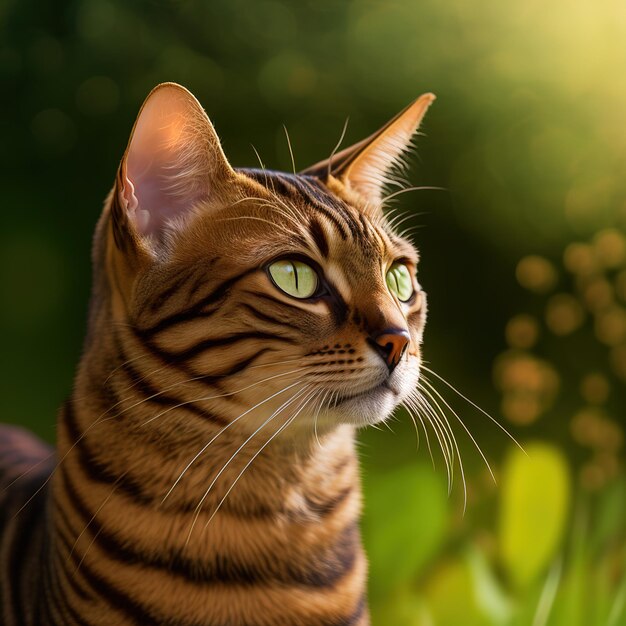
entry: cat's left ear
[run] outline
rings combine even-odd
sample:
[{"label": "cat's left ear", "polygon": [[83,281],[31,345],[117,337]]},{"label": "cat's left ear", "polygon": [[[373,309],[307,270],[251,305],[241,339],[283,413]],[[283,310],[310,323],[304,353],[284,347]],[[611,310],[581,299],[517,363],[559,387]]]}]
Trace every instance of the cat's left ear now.
[{"label": "cat's left ear", "polygon": [[234,174],[224,154],[217,135],[208,117],[195,97],[185,87],[172,83],[165,83],[156,87],[147,97],[139,113],[118,173],[116,194],[119,205],[139,236],[149,235],[158,239],[168,224],[176,223],[201,201],[209,199]]},{"label": "cat's left ear", "polygon": [[419,127],[426,112],[435,98],[434,94],[428,93],[419,97],[374,134],[358,143],[306,169],[301,173],[315,176],[325,181],[331,176],[341,181],[349,191],[355,192],[370,206],[377,207],[381,205],[385,186],[392,182],[391,174],[402,162],[403,155],[410,149],[412,140]]}]

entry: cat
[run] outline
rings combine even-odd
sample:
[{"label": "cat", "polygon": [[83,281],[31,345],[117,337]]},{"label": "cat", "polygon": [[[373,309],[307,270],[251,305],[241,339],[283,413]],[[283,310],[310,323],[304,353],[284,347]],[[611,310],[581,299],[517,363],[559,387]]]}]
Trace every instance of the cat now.
[{"label": "cat", "polygon": [[361,499],[354,430],[387,419],[397,406],[411,398],[419,378],[427,299],[416,278],[418,255],[413,245],[395,232],[384,212],[385,191],[435,96],[426,93],[370,137],[297,174],[230,167],[211,122],[194,96],[181,86],[165,82],[150,93],[140,111],[96,231],[93,250],[93,287],[87,333],[71,396],[59,412],[56,450],[16,427],[0,427],[0,595],[3,626],[63,625],[281,626],[364,625],[369,623],[366,593],[367,565],[359,534]]}]

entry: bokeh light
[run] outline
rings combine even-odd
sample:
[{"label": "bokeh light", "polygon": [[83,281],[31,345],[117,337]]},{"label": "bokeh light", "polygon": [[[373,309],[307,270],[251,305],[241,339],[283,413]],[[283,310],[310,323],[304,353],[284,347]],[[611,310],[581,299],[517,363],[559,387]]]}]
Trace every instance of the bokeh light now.
[{"label": "bokeh light", "polygon": [[626,263],[626,240],[623,234],[614,228],[601,230],[593,236],[593,246],[595,254],[601,265],[606,268],[616,268]]},{"label": "bokeh light", "polygon": [[550,291],[556,283],[557,279],[557,274],[553,265],[547,259],[534,255],[526,257],[519,261],[516,271],[516,276],[520,285],[534,292],[543,293]]},{"label": "bokeh light", "polygon": [[533,316],[526,314],[520,314],[515,316],[507,323],[505,332],[507,343],[511,348],[526,349],[530,348],[536,343],[539,336],[540,330],[538,322]]},{"label": "bokeh light", "polygon": [[566,268],[571,272],[580,276],[585,276],[593,273],[597,267],[597,263],[592,246],[588,244],[576,242],[568,245],[565,250],[563,257],[563,261]]},{"label": "bokeh light", "polygon": [[581,382],[580,393],[584,400],[590,404],[603,404],[607,401],[610,391],[610,383],[604,375],[597,373],[593,373],[585,376]]},{"label": "bokeh light", "polygon": [[580,289],[584,303],[589,310],[595,313],[601,312],[609,307],[614,302],[614,291],[612,286],[606,278],[597,276],[587,280],[580,282]]},{"label": "bokeh light", "polygon": [[596,318],[595,325],[595,333],[599,341],[610,346],[615,346],[626,341],[626,309],[619,306],[612,306],[601,312]]},{"label": "bokeh light", "polygon": [[566,335],[571,333],[580,327],[584,320],[584,312],[580,304],[576,298],[566,293],[561,293],[550,298],[547,304],[545,316],[546,325],[555,335]]},{"label": "bokeh light", "polygon": [[503,394],[501,409],[504,416],[512,423],[523,425],[529,424],[535,421],[551,407],[559,389],[559,378],[557,373],[548,363],[529,354],[512,350],[501,355],[496,362],[494,368],[494,374],[495,384]]}]

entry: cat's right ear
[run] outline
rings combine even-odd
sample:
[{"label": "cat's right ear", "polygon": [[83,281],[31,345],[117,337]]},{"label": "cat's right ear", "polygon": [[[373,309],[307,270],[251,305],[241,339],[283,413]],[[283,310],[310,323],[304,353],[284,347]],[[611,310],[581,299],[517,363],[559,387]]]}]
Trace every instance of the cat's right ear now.
[{"label": "cat's right ear", "polygon": [[148,237],[158,241],[169,226],[180,224],[191,210],[201,202],[209,200],[234,174],[223,152],[217,135],[208,117],[195,97],[182,86],[172,83],[165,83],[158,86],[149,94],[140,110],[118,172],[114,201],[119,214],[112,217],[120,222],[116,226],[116,240],[125,234],[119,229],[131,230],[126,236]]}]

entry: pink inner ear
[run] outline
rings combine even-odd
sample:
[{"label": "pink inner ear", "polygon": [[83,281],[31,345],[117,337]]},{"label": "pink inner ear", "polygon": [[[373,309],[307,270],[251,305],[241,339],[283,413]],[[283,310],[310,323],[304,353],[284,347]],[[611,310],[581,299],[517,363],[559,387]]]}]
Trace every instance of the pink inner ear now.
[{"label": "pink inner ear", "polygon": [[169,172],[154,161],[154,157],[147,157],[153,162],[145,164],[131,153],[128,163],[124,194],[128,202],[127,206],[134,218],[135,224],[139,232],[144,235],[153,235],[162,230],[167,220],[175,217],[183,212],[185,208],[184,198],[177,198],[168,191],[168,174],[175,179],[176,175],[173,169]]},{"label": "pink inner ear", "polygon": [[167,223],[182,216],[204,196],[208,195],[209,175],[207,142],[208,138],[205,134],[210,128],[207,120],[205,125],[198,123],[198,113],[194,110],[188,94],[175,89],[158,89],[148,99],[139,115],[126,157],[125,166],[124,186],[121,195],[139,233],[143,235],[158,235]]},{"label": "pink inner ear", "polygon": [[128,177],[124,177],[123,188],[121,194],[124,201],[124,206],[134,222],[137,229],[140,234],[149,234],[148,228],[150,215],[148,211],[138,210],[138,201],[134,191],[134,186]]}]

